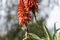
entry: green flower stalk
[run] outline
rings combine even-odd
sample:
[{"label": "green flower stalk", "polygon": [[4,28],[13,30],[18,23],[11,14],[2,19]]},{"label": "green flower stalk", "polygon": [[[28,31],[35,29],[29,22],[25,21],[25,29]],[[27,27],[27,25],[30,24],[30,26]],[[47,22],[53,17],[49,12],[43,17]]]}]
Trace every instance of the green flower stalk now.
[{"label": "green flower stalk", "polygon": [[43,34],[43,37],[41,38],[46,38],[46,36],[47,36],[43,26],[40,26],[43,25],[42,22],[43,22],[42,20],[41,25],[40,24],[36,17],[36,15],[34,11],[33,12],[34,16],[36,21],[38,30]]},{"label": "green flower stalk", "polygon": [[44,26],[48,35],[50,40],[53,40],[53,38],[50,33],[45,23],[44,22]]}]

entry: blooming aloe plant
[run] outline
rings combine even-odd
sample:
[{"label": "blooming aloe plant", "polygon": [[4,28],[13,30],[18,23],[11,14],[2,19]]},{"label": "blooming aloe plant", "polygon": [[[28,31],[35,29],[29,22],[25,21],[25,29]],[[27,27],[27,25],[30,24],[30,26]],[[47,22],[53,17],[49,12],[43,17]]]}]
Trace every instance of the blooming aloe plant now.
[{"label": "blooming aloe plant", "polygon": [[[31,11],[34,16],[36,21],[36,22],[38,26],[37,26],[39,30],[42,34],[46,36],[46,38],[45,36],[44,40],[56,40],[54,39],[56,31],[55,32],[53,36],[53,38],[51,35],[45,23],[43,22],[44,27],[42,27],[40,25],[36,17],[36,14],[34,13],[38,12],[38,8],[39,10],[38,5],[38,0],[20,0],[18,7],[18,14],[19,24],[23,25],[21,26],[26,26],[26,30],[25,37],[23,40],[42,40],[38,37],[38,39],[35,37],[36,35],[33,37],[31,34],[30,32],[29,34],[28,25],[31,21],[31,16],[32,18],[31,13]],[[45,30],[45,34],[42,29],[42,28]],[[48,35],[46,35],[46,34],[47,34]],[[42,37],[42,39],[43,39],[43,38]]]},{"label": "blooming aloe plant", "polygon": [[[38,11],[38,0],[20,0],[20,2],[18,6],[18,12],[19,24],[21,24],[23,27],[25,24],[26,28],[29,22],[30,24],[31,21],[31,17],[30,10],[33,14],[34,13]],[[28,32],[28,28],[27,27],[26,29],[27,33]]]}]

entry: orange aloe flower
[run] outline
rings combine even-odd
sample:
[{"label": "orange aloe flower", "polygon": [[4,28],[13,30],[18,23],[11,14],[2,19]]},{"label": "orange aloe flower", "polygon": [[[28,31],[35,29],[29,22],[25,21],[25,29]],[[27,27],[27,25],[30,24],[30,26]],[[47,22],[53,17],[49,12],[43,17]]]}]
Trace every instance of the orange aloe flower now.
[{"label": "orange aloe flower", "polygon": [[30,12],[31,10],[33,12],[38,11],[38,1],[36,0],[20,0],[20,2],[18,6],[18,12],[19,24],[24,25],[30,23],[31,19]]},{"label": "orange aloe flower", "polygon": [[18,12],[19,24],[24,25],[29,23],[30,21],[31,16],[30,15],[28,11],[26,11],[23,1],[24,0],[20,0],[20,2],[18,6]]},{"label": "orange aloe flower", "polygon": [[36,11],[37,13],[38,9],[38,0],[23,0],[26,11],[34,11],[35,12]]}]

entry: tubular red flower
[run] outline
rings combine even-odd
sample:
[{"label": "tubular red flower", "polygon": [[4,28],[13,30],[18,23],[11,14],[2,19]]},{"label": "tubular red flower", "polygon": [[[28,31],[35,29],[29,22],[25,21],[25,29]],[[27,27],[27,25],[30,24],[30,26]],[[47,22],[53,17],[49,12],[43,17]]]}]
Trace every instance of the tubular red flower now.
[{"label": "tubular red flower", "polygon": [[28,24],[30,21],[30,15],[23,15],[25,16],[20,16],[19,19],[19,21],[21,24],[22,25]]},{"label": "tubular red flower", "polygon": [[31,10],[33,12],[38,11],[38,1],[36,0],[20,0],[20,2],[18,6],[18,13],[19,23],[22,25],[28,24],[31,20],[29,19],[31,19],[30,12]]},{"label": "tubular red flower", "polygon": [[38,0],[23,0],[24,4],[26,10],[29,11],[34,10],[34,13],[36,11],[37,13],[38,9]]},{"label": "tubular red flower", "polygon": [[27,8],[26,10],[23,2],[23,0],[20,0],[20,2],[18,6],[18,12],[19,24],[23,25],[28,24],[31,20],[30,19],[31,17],[28,10],[30,9]]},{"label": "tubular red flower", "polygon": [[30,5],[32,6],[30,7],[32,11],[37,12],[38,12],[38,0],[29,0],[31,1]]}]

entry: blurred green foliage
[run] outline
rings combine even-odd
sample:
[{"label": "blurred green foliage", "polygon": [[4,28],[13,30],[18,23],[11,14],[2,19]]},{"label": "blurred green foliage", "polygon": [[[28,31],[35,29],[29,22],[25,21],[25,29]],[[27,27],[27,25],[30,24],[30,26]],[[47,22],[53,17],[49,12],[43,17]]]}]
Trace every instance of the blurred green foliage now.
[{"label": "blurred green foliage", "polygon": [[29,33],[29,35],[26,39],[26,37],[22,39],[25,40],[41,40],[38,36],[32,33]]},{"label": "blurred green foliage", "polygon": [[[15,24],[15,27],[11,29],[10,31],[7,33],[7,38],[8,40],[15,40],[17,38],[18,40],[22,40],[24,38],[24,35],[25,35],[25,31],[24,31],[21,29],[22,26],[17,24]],[[41,28],[38,28],[36,23],[33,22],[31,24],[28,25],[29,33],[32,33],[38,36],[38,37],[40,37],[40,38],[45,38],[46,37],[46,33],[43,26],[43,21],[45,20],[43,19],[39,21],[39,24],[40,24]],[[43,31],[41,32],[41,31]],[[42,32],[44,32],[42,33]]]},{"label": "blurred green foliage", "polygon": [[41,38],[45,38],[46,37],[46,33],[44,29],[43,23],[44,19],[43,19],[39,21],[39,26],[40,24],[39,28],[40,27],[39,29],[37,23],[33,23],[29,25],[29,29],[30,33],[33,33],[37,35]]}]

